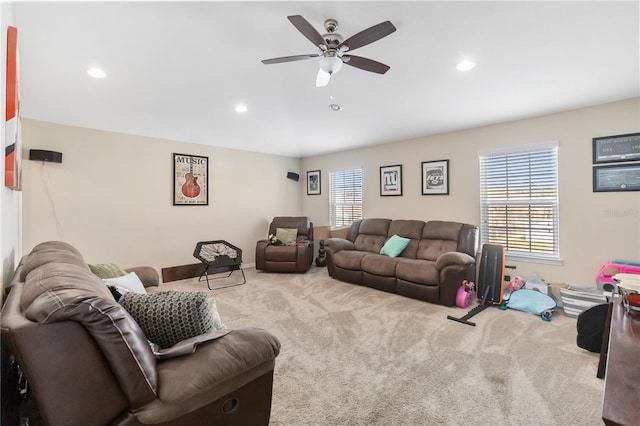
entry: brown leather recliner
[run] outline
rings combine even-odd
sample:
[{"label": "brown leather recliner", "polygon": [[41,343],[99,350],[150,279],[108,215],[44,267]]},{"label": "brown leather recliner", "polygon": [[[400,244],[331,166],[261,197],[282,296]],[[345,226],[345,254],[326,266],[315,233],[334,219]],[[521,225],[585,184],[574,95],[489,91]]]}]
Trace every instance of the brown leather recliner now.
[{"label": "brown leather recliner", "polygon": [[[139,325],[114,299],[104,283],[90,271],[79,252],[64,242],[47,242],[37,246],[20,263],[9,286],[10,291],[1,313],[3,339],[8,338],[12,352],[25,372],[44,423],[50,425],[80,426],[91,425],[133,426],[148,425],[268,425],[271,406],[273,372],[280,345],[277,338],[265,330],[248,327],[233,329],[217,339],[203,342],[187,354],[167,359],[156,359]],[[145,285],[158,285],[157,271],[149,281],[148,274],[138,268]]]},{"label": "brown leather recliner", "polygon": [[296,244],[291,246],[274,245],[267,239],[258,241],[256,247],[256,269],[274,272],[305,272],[310,269],[314,255],[313,224],[308,217],[275,217],[271,223],[269,229],[269,234],[277,235],[277,228],[297,228],[297,233]]}]

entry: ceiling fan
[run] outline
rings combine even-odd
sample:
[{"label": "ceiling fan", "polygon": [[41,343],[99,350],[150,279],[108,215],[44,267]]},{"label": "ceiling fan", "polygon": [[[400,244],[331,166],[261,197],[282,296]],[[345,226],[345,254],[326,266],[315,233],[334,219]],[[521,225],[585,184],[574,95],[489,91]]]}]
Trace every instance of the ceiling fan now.
[{"label": "ceiling fan", "polygon": [[271,64],[303,60],[320,56],[320,67],[316,80],[316,86],[326,86],[329,82],[331,76],[340,70],[343,63],[363,70],[381,74],[385,73],[391,68],[382,63],[363,57],[352,55],[346,53],[374,42],[396,31],[395,27],[390,21],[386,21],[364,30],[343,41],[342,36],[336,32],[339,23],[334,19],[327,19],[324,23],[327,34],[322,35],[312,27],[306,19],[299,15],[287,17],[292,24],[308,39],[320,49],[320,53],[298,55],[262,60],[263,64]]}]

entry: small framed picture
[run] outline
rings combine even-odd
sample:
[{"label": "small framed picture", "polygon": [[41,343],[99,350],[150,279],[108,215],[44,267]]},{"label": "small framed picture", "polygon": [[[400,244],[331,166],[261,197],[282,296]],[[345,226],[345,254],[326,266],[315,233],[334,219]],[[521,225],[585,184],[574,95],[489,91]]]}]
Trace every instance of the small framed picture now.
[{"label": "small framed picture", "polygon": [[402,196],[402,165],[394,165],[390,166],[384,166],[380,167],[380,196]]},{"label": "small framed picture", "polygon": [[593,192],[613,192],[636,191],[640,191],[640,164],[634,163],[635,164],[621,165],[597,166],[593,168]]},{"label": "small framed picture", "polygon": [[174,153],[173,156],[173,205],[208,205],[208,157]]},{"label": "small framed picture", "polygon": [[422,162],[422,195],[449,195],[449,160],[441,160],[437,161],[428,161]]},{"label": "small framed picture", "polygon": [[307,171],[307,195],[321,195],[321,170],[315,170],[313,171]]}]

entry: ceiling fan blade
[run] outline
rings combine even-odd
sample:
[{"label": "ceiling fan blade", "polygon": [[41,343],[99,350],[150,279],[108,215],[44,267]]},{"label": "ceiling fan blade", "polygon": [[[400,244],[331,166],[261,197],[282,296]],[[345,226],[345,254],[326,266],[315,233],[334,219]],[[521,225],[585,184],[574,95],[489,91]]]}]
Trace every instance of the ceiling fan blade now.
[{"label": "ceiling fan blade", "polygon": [[380,74],[386,73],[390,68],[389,66],[384,64],[367,58],[351,55],[343,55],[342,58],[343,62],[348,65],[368,71]]},{"label": "ceiling fan blade", "polygon": [[320,69],[319,69],[316,80],[316,87],[322,87],[326,86],[329,82],[331,76],[332,75]]},{"label": "ceiling fan blade", "polygon": [[344,46],[348,47],[348,50],[351,51],[376,41],[396,31],[395,26],[389,21],[385,21],[362,31],[352,36],[341,43],[338,47],[338,49]]},{"label": "ceiling fan blade", "polygon": [[260,61],[264,64],[272,64],[279,63],[296,61],[305,60],[311,58],[320,56],[317,54],[304,54],[302,55],[298,55],[282,57],[274,58]]},{"label": "ceiling fan blade", "polygon": [[311,25],[306,19],[299,15],[294,15],[287,17],[292,24],[308,39],[316,46],[326,45],[325,41],[318,31],[314,29]]}]

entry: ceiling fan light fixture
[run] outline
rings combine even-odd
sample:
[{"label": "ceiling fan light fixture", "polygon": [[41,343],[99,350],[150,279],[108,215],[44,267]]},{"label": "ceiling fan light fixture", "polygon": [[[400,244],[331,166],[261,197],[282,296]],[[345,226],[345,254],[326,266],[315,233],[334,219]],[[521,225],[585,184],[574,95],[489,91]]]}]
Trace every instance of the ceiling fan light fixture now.
[{"label": "ceiling fan light fixture", "polygon": [[325,72],[331,75],[337,73],[341,68],[343,63],[341,59],[337,56],[333,55],[328,55],[320,58],[320,69]]},{"label": "ceiling fan light fixture", "polygon": [[91,67],[87,69],[87,74],[91,76],[92,77],[99,79],[107,77],[106,76],[106,72],[103,70],[97,67]]},{"label": "ceiling fan light fixture", "polygon": [[474,68],[476,65],[473,61],[464,59],[457,63],[456,68],[457,70],[462,71],[468,71]]}]

